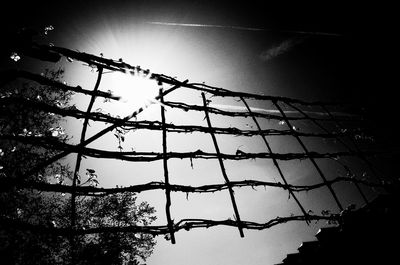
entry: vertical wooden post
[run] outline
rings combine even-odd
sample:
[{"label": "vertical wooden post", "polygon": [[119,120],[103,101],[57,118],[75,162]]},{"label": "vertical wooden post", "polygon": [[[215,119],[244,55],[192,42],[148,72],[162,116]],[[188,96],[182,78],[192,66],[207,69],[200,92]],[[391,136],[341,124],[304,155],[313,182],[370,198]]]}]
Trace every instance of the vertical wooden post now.
[{"label": "vertical wooden post", "polygon": [[[165,208],[166,212],[166,216],[168,224],[168,226],[171,238],[171,244],[175,244],[174,225],[172,220],[171,217],[170,209],[171,205],[171,199],[170,195],[171,191],[169,185],[169,177],[167,161],[168,161],[167,154],[167,133],[166,126],[165,109],[163,105],[161,105],[162,130],[162,138],[163,156],[163,160],[164,176],[165,182],[166,204]],[[163,93],[162,89],[160,89],[160,102],[162,103],[164,102]]]},{"label": "vertical wooden post", "polygon": [[[139,113],[143,111],[143,108],[140,108],[140,109],[125,117],[119,122],[116,122],[97,133],[81,143],[78,144],[77,147],[78,148],[84,147],[98,139],[107,133],[111,131],[121,125],[125,122],[128,121],[134,117],[136,117]],[[72,151],[68,150],[60,153],[44,161],[37,166],[36,166],[31,170],[28,171],[24,176],[28,176],[37,172],[41,169],[70,154]],[[170,93],[184,85],[188,83],[188,79],[184,81],[175,85],[164,92],[163,95],[169,94]],[[160,99],[160,95],[158,95],[155,99],[155,100],[159,100]]]},{"label": "vertical wooden post", "polygon": [[[258,129],[261,133],[262,130],[261,127],[258,122],[251,109],[243,97],[240,97],[241,101],[243,102],[251,116]],[[293,191],[289,189],[289,193],[294,199],[298,205],[304,215],[306,219],[306,222],[309,223],[309,221],[307,217],[308,215],[306,211],[298,199],[295,195]],[[282,171],[276,158],[272,157],[272,160],[274,165],[278,171],[279,174],[285,185],[289,185]],[[272,148],[270,146],[266,138],[263,134],[260,134],[267,148],[269,153],[273,154]]]},{"label": "vertical wooden post", "polygon": [[[355,140],[351,137],[349,136],[348,138],[353,145],[355,149],[358,154],[359,158],[363,160],[365,164],[366,164],[373,174],[378,181],[382,181],[383,180],[377,172],[376,170],[370,161],[364,156]],[[337,121],[329,110],[323,105],[321,105],[321,106],[328,115],[333,122],[335,122],[340,128],[340,125],[339,121]]]},{"label": "vertical wooden post", "polygon": [[[285,103],[288,105],[299,112],[300,113],[306,118],[313,122],[313,123],[325,132],[325,133],[330,134],[329,130],[328,130],[322,125],[302,110],[299,108],[290,103]],[[359,184],[360,183],[354,182],[354,184],[365,202],[367,204],[369,203],[367,198],[366,197]],[[335,139],[345,147],[349,152],[353,152],[353,150],[343,141],[339,138],[340,137],[335,136]],[[328,114],[330,117],[330,119],[339,125],[339,123],[331,114],[325,107],[324,105],[321,105]],[[360,149],[356,150],[360,153]]]},{"label": "vertical wooden post", "polygon": [[203,104],[206,118],[210,132],[218,158],[218,159],[222,174],[226,183],[228,187],[229,192],[233,208],[237,224],[239,231],[241,237],[244,237],[243,229],[242,226],[238,209],[236,203],[232,186],[226,172],[223,161],[220,154],[220,150],[214,133],[207,108],[207,101],[204,93],[202,93]]},{"label": "vertical wooden post", "polygon": [[272,101],[275,106],[279,111],[283,118],[293,135],[299,143],[310,160],[320,176],[324,183],[328,188],[332,195],[338,207],[342,212],[343,208],[339,200],[330,183],[328,183],[326,178],[324,174],[316,162],[314,158],[311,157],[307,147],[305,145],[301,139],[297,134],[289,120],[277,101],[278,100],[272,100]]},{"label": "vertical wooden post", "polygon": [[[77,156],[76,163],[74,171],[72,184],[71,201],[71,228],[72,232],[70,240],[71,248],[71,256],[72,264],[76,264],[75,249],[76,246],[75,237],[73,233],[76,227],[76,189],[78,177],[79,172],[82,159],[82,153],[78,150]],[[81,133],[80,141],[81,145],[85,140],[89,120],[89,116],[87,115],[85,118]],[[99,66],[98,70],[98,74],[96,83],[93,92],[95,92],[98,90],[101,80],[103,72],[103,68]],[[90,113],[96,98],[95,93],[91,97],[88,107],[86,111],[86,114]]]}]

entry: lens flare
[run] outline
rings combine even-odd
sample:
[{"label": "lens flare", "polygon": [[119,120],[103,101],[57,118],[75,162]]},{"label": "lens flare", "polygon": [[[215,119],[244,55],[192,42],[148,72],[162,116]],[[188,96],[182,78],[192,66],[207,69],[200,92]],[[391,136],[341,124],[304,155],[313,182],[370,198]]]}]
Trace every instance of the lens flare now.
[{"label": "lens flare", "polygon": [[133,74],[127,73],[113,72],[111,77],[109,81],[110,89],[114,95],[122,97],[121,99],[116,105],[115,113],[121,116],[125,116],[142,107],[148,106],[159,93],[159,87],[156,81],[151,79],[146,76],[142,74]]}]

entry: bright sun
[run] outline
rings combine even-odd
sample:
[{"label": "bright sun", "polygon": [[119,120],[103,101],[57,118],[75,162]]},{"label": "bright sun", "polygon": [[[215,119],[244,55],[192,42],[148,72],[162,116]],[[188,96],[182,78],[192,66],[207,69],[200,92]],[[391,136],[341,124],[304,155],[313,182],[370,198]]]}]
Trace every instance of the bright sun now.
[{"label": "bright sun", "polygon": [[121,115],[127,115],[138,109],[147,105],[159,94],[159,87],[156,81],[142,75],[138,74],[133,75],[117,72],[113,72],[110,81],[110,86],[112,91],[114,95],[122,97],[119,103],[117,112]]}]

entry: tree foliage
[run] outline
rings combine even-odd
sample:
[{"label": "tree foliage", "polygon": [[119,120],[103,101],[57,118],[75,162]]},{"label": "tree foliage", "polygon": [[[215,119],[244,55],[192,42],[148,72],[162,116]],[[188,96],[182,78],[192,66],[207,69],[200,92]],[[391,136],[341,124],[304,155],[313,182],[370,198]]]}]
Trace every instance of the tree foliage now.
[{"label": "tree foliage", "polygon": [[[131,233],[102,233],[94,235],[87,235],[80,237],[79,241],[80,245],[78,255],[79,264],[134,264],[139,259],[145,261],[151,254],[155,243],[152,235]],[[121,227],[135,225],[147,225],[155,220],[155,210],[151,207],[146,202],[136,203],[137,197],[129,193],[112,194],[104,197],[95,197],[83,200],[78,206],[80,218],[78,226],[91,228],[112,227]]]},{"label": "tree foliage", "polygon": [[[76,254],[76,264],[139,264],[151,255],[155,242],[153,236],[130,233],[99,233],[75,237],[75,249],[71,249],[70,239],[52,232],[52,228],[70,228],[71,195],[53,192],[41,192],[36,190],[11,188],[0,193],[0,259],[2,264],[70,264],[72,250]],[[59,152],[49,147],[34,145],[35,138],[50,141],[67,142],[69,138],[65,133],[63,127],[65,120],[60,116],[35,108],[36,102],[58,107],[68,107],[72,94],[50,86],[16,80],[1,87],[0,94],[0,178],[49,183],[68,184],[72,182],[72,173],[65,161],[58,161],[43,169],[32,173],[31,169]],[[78,228],[94,228],[148,224],[155,220],[155,210],[145,202],[138,203],[134,193],[123,193],[101,197],[78,196],[76,208]],[[98,185],[97,175],[94,169],[87,169],[85,178],[81,180],[80,185]],[[42,75],[62,83],[63,69],[45,71]],[[44,232],[34,227],[46,227],[51,230]],[[22,100],[27,100],[34,104],[22,105]],[[30,224],[31,229],[24,229]]]}]

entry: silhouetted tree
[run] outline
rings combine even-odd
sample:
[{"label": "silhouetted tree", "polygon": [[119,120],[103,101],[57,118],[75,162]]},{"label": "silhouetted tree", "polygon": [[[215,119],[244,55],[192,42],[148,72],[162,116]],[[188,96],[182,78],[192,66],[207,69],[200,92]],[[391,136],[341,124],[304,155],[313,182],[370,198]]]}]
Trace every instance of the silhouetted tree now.
[{"label": "silhouetted tree", "polygon": [[[151,254],[155,243],[153,235],[132,233],[116,233],[106,232],[93,235],[87,235],[79,237],[78,260],[79,264],[137,264],[140,260],[145,261]],[[136,196],[131,193],[122,193],[109,195],[105,197],[96,197],[83,200],[78,206],[80,218],[78,226],[91,228],[112,227],[123,227],[137,225],[147,225],[155,220],[155,210],[145,202],[141,202],[140,204],[136,204]]]},{"label": "silhouetted tree", "polygon": [[[4,180],[23,181],[59,184],[70,184],[72,180],[72,172],[63,161],[58,161],[43,169],[32,171],[40,163],[60,152],[54,148],[54,143],[66,143],[69,137],[64,133],[62,117],[48,112],[42,108],[36,108],[40,104],[60,108],[68,109],[72,93],[52,87],[31,82],[23,82],[17,79],[1,87],[0,94],[0,178]],[[56,233],[54,228],[68,228],[70,224],[70,195],[56,192],[44,192],[31,189],[23,189],[12,186],[1,190],[0,197],[0,256],[1,264],[69,264],[71,252],[70,243],[67,236]],[[104,233],[76,236],[75,254],[77,264],[139,264],[151,255],[155,242],[153,236],[130,233]],[[76,205],[78,228],[95,228],[143,224],[147,225],[155,220],[155,210],[145,202],[136,204],[136,194],[125,193],[99,197],[79,196]],[[94,169],[87,169],[86,179],[82,179],[80,185],[98,185],[97,176]],[[46,70],[42,75],[54,81],[61,82],[63,70]]]}]

